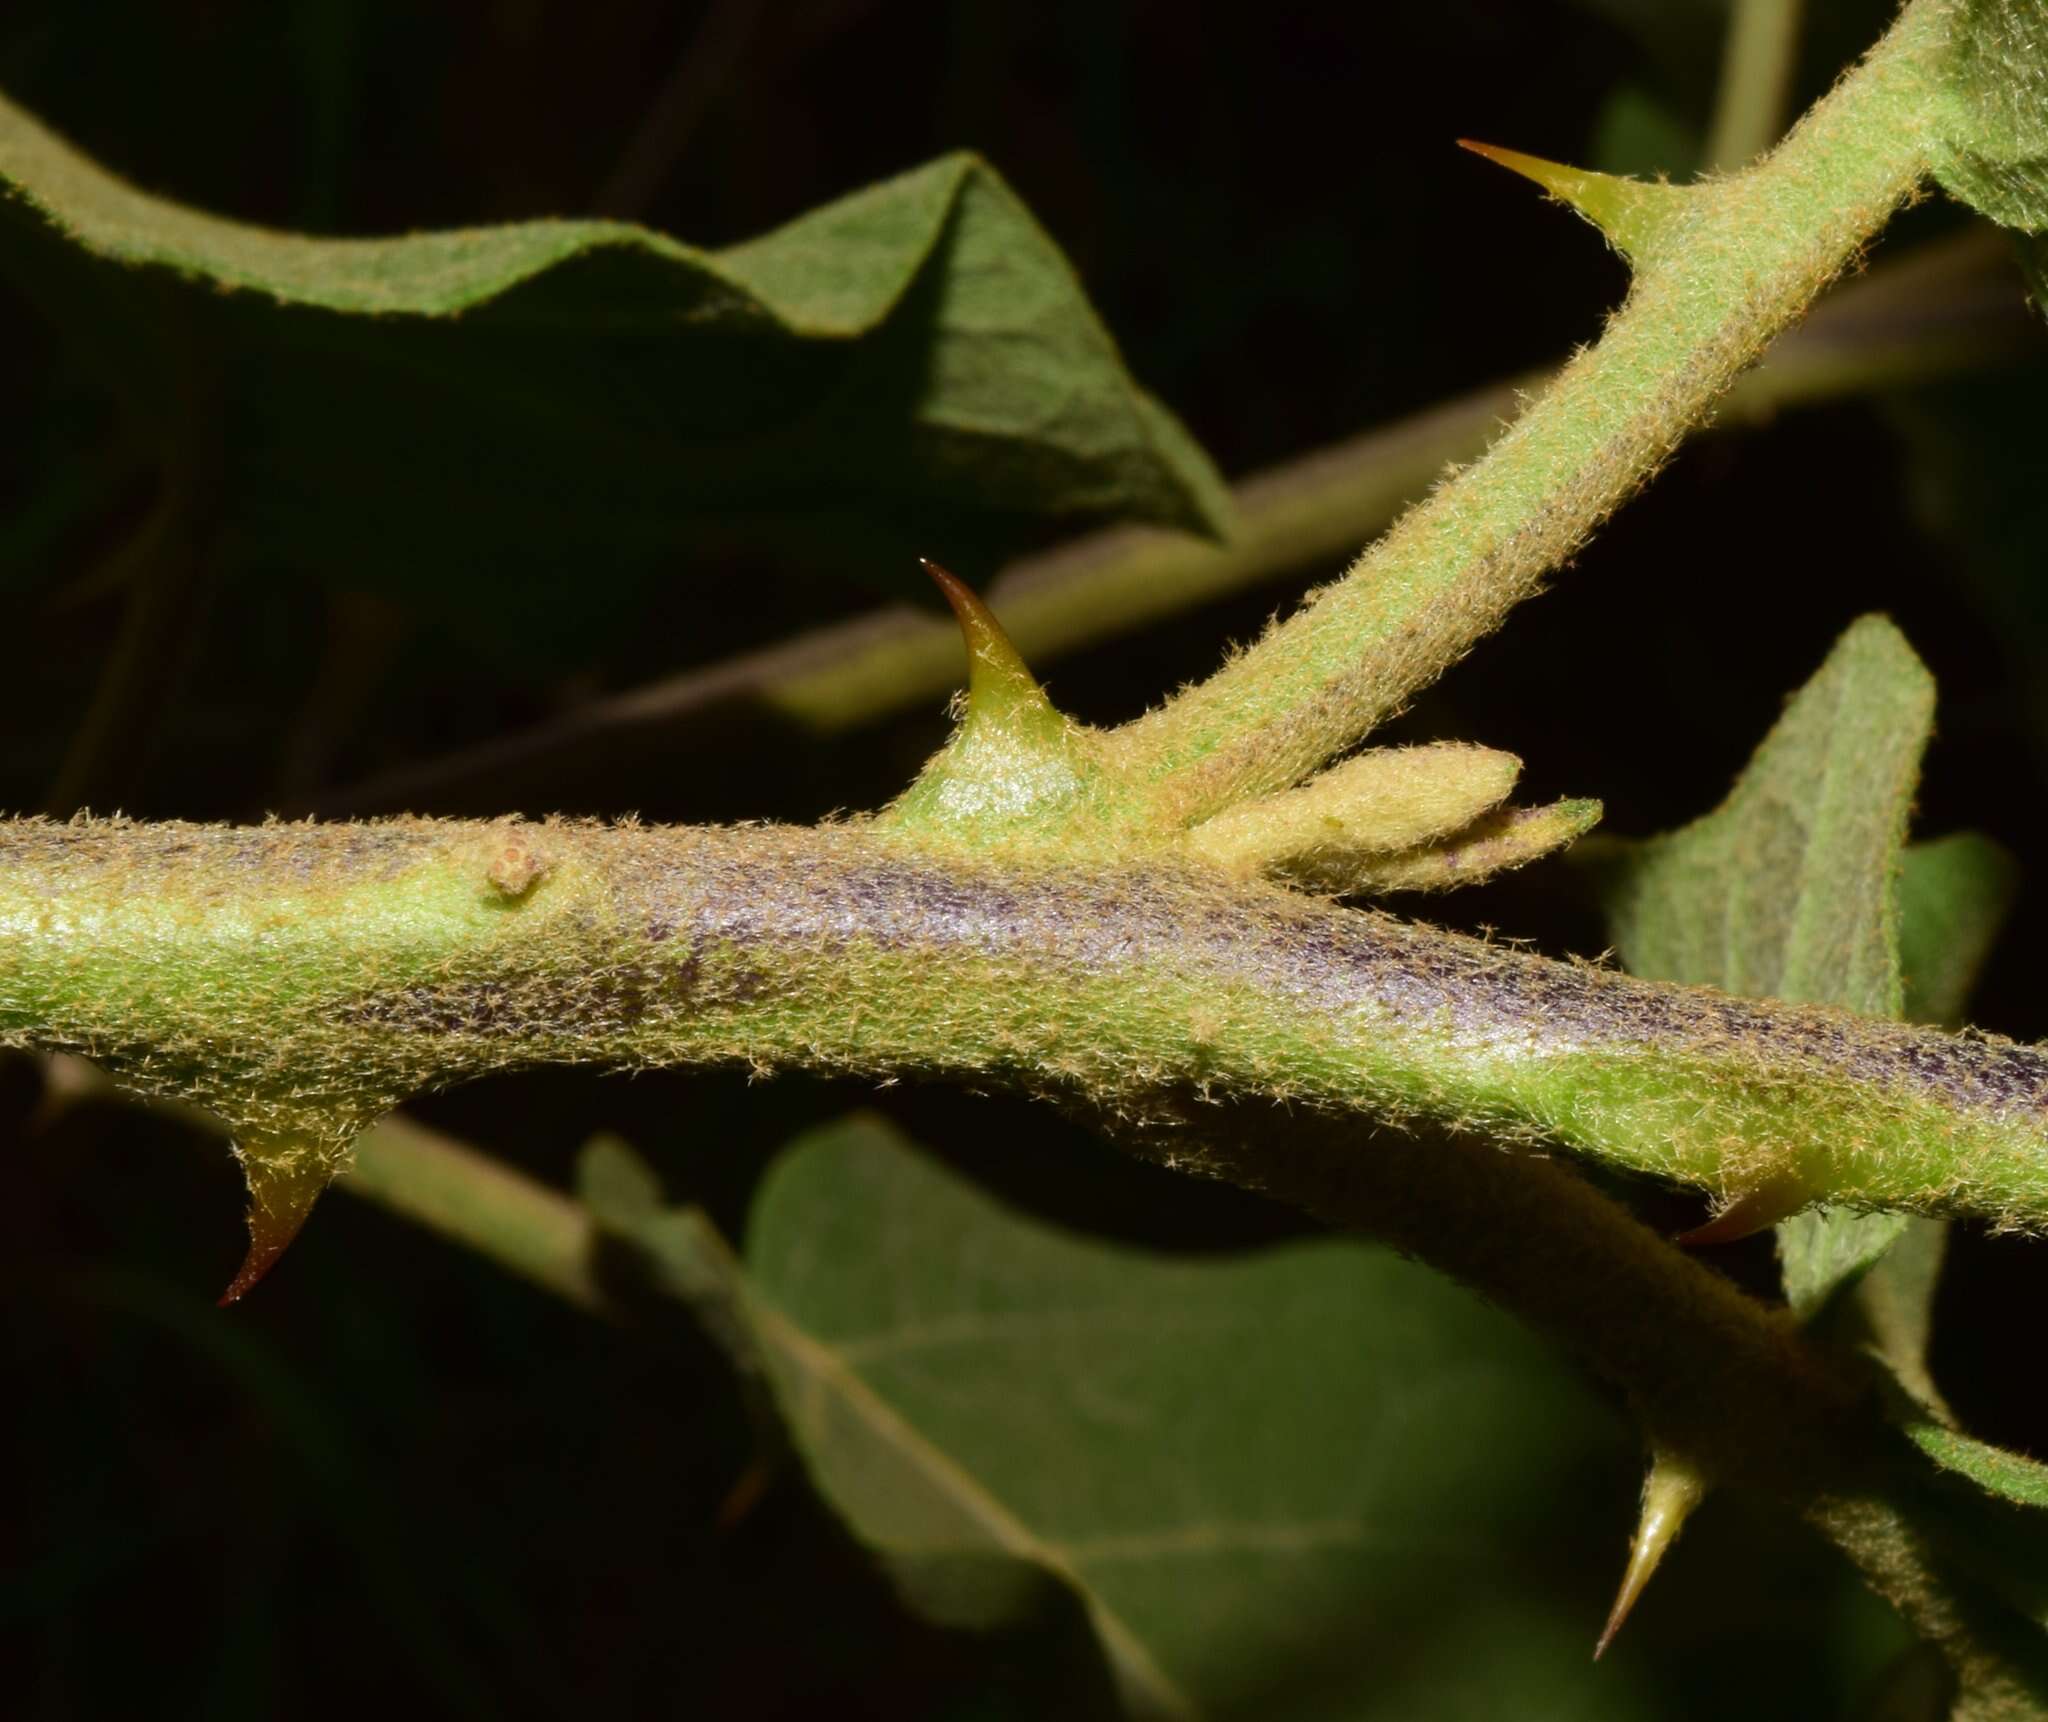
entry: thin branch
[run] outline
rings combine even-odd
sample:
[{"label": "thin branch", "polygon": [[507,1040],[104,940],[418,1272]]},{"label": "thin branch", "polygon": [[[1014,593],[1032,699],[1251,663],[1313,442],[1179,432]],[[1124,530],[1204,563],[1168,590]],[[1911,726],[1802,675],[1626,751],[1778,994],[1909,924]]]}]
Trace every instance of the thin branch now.
[{"label": "thin branch", "polygon": [[713,0],[669,72],[623,153],[592,201],[597,214],[623,219],[643,218],[720,96],[731,87],[763,14],[757,0]]},{"label": "thin branch", "polygon": [[[203,633],[211,590],[221,455],[217,357],[193,319],[161,293],[145,288],[126,309],[155,331],[155,387],[144,387],[125,377],[122,386],[134,441],[155,453],[160,485],[151,509],[129,541],[72,588],[70,598],[110,590],[126,593],[122,618],[91,700],[43,806],[60,817],[86,806],[118,806],[140,780],[159,741],[163,714],[175,699]],[[58,320],[65,324],[78,314],[69,304]]]},{"label": "thin branch", "polygon": [[1797,58],[1802,7],[1801,0],[1734,0],[1705,162],[1709,171],[1732,171],[1746,165],[1777,141],[1784,125]]},{"label": "thin branch", "polygon": [[1926,175],[1946,11],[1933,0],[1913,0],[1889,34],[1756,170],[1658,197],[1654,231],[1626,236],[1638,266],[1631,294],[1596,345],[1580,354],[1478,464],[1444,485],[1295,615],[1210,678],[1115,734],[1125,770],[1151,778],[1159,817],[1187,824],[1243,798],[1285,787],[1353,745],[1488,633],[1659,467],[1737,378],[1855,256]]},{"label": "thin branch", "polygon": [[67,815],[80,808],[118,806],[137,784],[154,748],[161,715],[178,690],[203,623],[209,574],[209,544],[195,516],[199,506],[181,481],[169,480],[158,502],[103,573],[128,591],[121,620],[87,711],[75,733],[44,805],[52,814]]},{"label": "thin branch", "polygon": [[601,1232],[587,1208],[475,1148],[401,1115],[391,1115],[358,1138],[353,1169],[343,1188],[471,1249],[585,1312],[619,1316],[597,1270]]},{"label": "thin branch", "polygon": [[320,661],[284,739],[277,785],[285,797],[306,794],[327,778],[330,761],[380,691],[385,676],[407,640],[414,621],[409,612],[387,598],[367,592],[341,590],[328,595],[325,641]]}]

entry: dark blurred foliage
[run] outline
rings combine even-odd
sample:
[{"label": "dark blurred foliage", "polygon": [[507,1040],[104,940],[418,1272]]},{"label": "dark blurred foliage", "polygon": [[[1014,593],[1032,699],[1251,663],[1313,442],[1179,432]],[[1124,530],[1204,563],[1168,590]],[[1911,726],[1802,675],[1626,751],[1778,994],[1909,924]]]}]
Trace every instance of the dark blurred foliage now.
[{"label": "dark blurred foliage", "polygon": [[[1233,474],[1312,448],[1590,339],[1623,285],[1618,266],[1580,226],[1450,145],[1469,134],[1572,160],[1696,136],[1712,97],[1714,5],[1441,0],[1426,6],[1019,3],[398,4],[393,0],[15,0],[0,16],[0,87],[147,188],[255,221],[329,232],[384,231],[606,209],[707,244],[734,240],[955,145],[984,151],[1074,259],[1133,367]],[[399,1696],[450,1715],[1024,1716],[1057,1708],[1028,1646],[989,1646],[916,1624],[793,1476],[731,1526],[719,1509],[748,1460],[746,1426],[719,1368],[685,1337],[610,1330],[359,1203],[330,1198],[280,1273],[231,1318],[208,1305],[238,1248],[239,1189],[223,1156],[165,1123],[95,1107],[16,1147],[4,1218],[13,1503],[0,1530],[0,1662],[10,1716],[344,1716]],[[1692,448],[1539,600],[1399,723],[1401,736],[1463,735],[1522,753],[1532,794],[1599,794],[1617,831],[1650,832],[1704,811],[1843,625],[1885,609],[1932,665],[1944,696],[1920,824],[1989,829],[2046,880],[2048,577],[2037,375],[1890,404],[1833,406]],[[253,579],[210,592],[189,667],[155,730],[131,812],[220,818],[491,733],[864,603],[787,565],[693,566],[604,628],[601,652],[541,677],[388,603]],[[0,802],[37,806],[89,698],[121,605],[88,571],[133,522],[132,475],[103,467],[109,407],[88,355],[62,347],[0,287],[0,368],[17,409],[0,415],[0,520],[40,504],[26,473],[103,489],[102,536],[11,607]],[[1616,1653],[1669,1680],[1676,1714],[1826,1715],[1841,1684],[1835,1566],[1808,1543],[1726,1502],[1708,1511]],[[869,1097],[839,1084],[541,1074],[444,1096],[422,1112],[554,1181],[592,1129],[617,1128],[735,1231],[761,1165],[793,1129]],[[1018,1201],[1073,1224],[1185,1248],[1229,1247],[1300,1229],[1253,1198],[1139,1169],[1041,1109],[935,1091],[885,1097],[909,1130]],[[579,786],[578,805],[665,818],[800,817],[889,795],[939,732],[928,712],[798,758],[629,760]],[[2039,1246],[1964,1238],[1941,1305],[1943,1386],[1984,1435],[2048,1453],[2048,1400],[2007,1358],[2048,1312]],[[1269,591],[1058,666],[1054,692],[1083,717],[1118,718],[1203,668],[1281,600]],[[1559,1567],[1593,1612],[1620,1564],[1635,1477],[1555,1478]],[[1557,948],[1598,949],[1599,925],[1546,868],[1440,909]],[[2048,1035],[2038,976],[2048,912],[2036,887],[1996,961],[1977,1014],[2004,1033]],[[1820,7],[1802,100],[1880,26],[1883,5]],[[10,1135],[36,1103],[29,1073],[9,1066],[0,1094]],[[1934,208],[1909,217],[1894,245],[1953,219]]]}]

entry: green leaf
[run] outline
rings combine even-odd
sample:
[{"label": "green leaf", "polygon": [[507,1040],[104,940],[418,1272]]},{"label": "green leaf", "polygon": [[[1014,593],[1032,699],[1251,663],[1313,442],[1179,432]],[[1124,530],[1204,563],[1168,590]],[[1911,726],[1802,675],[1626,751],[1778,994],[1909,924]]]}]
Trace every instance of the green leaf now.
[{"label": "green leaf", "polygon": [[1619,84],[1602,103],[1594,123],[1586,157],[1587,165],[1601,172],[1645,180],[1686,178],[1696,171],[1703,146],[1699,132],[1674,113],[1670,106],[1636,83]]},{"label": "green leaf", "polygon": [[959,1607],[958,1572],[979,1575],[968,1600],[985,1617],[1007,1568],[1052,1575],[1082,1599],[1134,1713],[1416,1718],[1479,1715],[1630,1715],[1627,1688],[1596,1678],[1587,1658],[1591,1616],[1541,1602],[1545,1483],[1570,1456],[1609,1437],[1586,1397],[1512,1323],[1425,1269],[1356,1242],[1316,1241],[1234,1258],[1183,1261],[1071,1236],[1009,1212],[919,1156],[884,1123],[860,1118],[811,1134],[776,1163],[759,1197],[745,1250],[771,1369],[796,1439],[824,1493],[928,1606]]},{"label": "green leaf", "polygon": [[[176,439],[214,444],[226,556],[238,567],[375,588],[460,618],[466,633],[574,650],[581,617],[620,619],[619,603],[694,558],[762,542],[797,547],[829,568],[909,585],[913,549],[979,568],[1043,519],[1130,519],[1220,534],[1228,508],[1221,480],[1183,430],[1133,382],[1064,258],[990,166],[955,154],[853,195],[751,242],[707,252],[617,221],[543,221],[387,239],[328,239],[268,231],[185,208],[124,184],[0,99],[0,265],[56,320],[74,313],[79,335]],[[205,383],[171,378],[174,356],[196,357]]]},{"label": "green leaf", "polygon": [[1953,1028],[1964,1023],[1969,996],[2018,893],[2019,867],[2013,855],[1989,836],[1966,831],[1908,848],[1899,883],[1899,953],[1904,985],[1904,1013],[1907,1019]]},{"label": "green leaf", "polygon": [[[2017,862],[2000,844],[1978,833],[1960,833],[1907,848],[1899,886],[1899,944],[1907,1019],[1951,1027],[1962,1024],[1969,994],[2017,893]],[[1910,1219],[1892,1248],[1855,1288],[1853,1317],[1861,1343],[1881,1360],[1913,1401],[1936,1418],[1947,1422],[1951,1416],[1929,1369],[1928,1352],[1934,1302],[1946,1247],[1947,1223],[1916,1216]]]},{"label": "green leaf", "polygon": [[1863,1350],[1881,1362],[1917,1409],[1946,1423],[1953,1417],[1933,1377],[1929,1362],[1934,1306],[1948,1245],[1948,1223],[1914,1215],[1885,1255],[1859,1281],[1839,1309],[1851,1348]]},{"label": "green leaf", "polygon": [[1608,911],[1618,950],[1630,971],[1656,979],[1711,985],[1742,995],[1839,1005],[1873,1015],[1897,1016],[1903,1003],[1897,956],[1896,874],[1922,750],[1932,727],[1933,683],[1895,626],[1878,616],[1853,624],[1758,749],[1729,796],[1716,811],[1675,833],[1638,844],[1609,881]]},{"label": "green leaf", "polygon": [[1946,65],[1936,174],[1947,191],[1999,224],[2013,230],[2020,255],[2040,298],[2048,287],[2048,7],[2040,0],[1961,0]]},{"label": "green leaf", "polygon": [[2042,96],[2048,85],[2048,11],[2039,0],[1960,0],[1945,63],[1939,176],[1948,190],[1996,222],[2028,232],[2048,230],[2048,107]]},{"label": "green leaf", "polygon": [[[1681,831],[1636,845],[1608,870],[1607,905],[1614,942],[1628,969],[1648,978],[1711,985],[1739,994],[1845,1007],[1873,1015],[1898,1016],[1904,1000],[1897,949],[1900,858],[1921,756],[1932,726],[1933,682],[1894,626],[1880,617],[1865,617],[1851,627],[1762,744],[1722,807]],[[1795,1216],[1778,1230],[1787,1294],[1797,1312],[1809,1316],[1883,1254],[1904,1230],[1905,1217],[1823,1211]]]}]

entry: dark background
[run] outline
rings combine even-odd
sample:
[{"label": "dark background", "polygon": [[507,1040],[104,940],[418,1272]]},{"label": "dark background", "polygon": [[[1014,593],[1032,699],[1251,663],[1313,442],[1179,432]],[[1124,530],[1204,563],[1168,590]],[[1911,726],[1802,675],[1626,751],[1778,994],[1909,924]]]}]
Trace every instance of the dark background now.
[{"label": "dark background", "polygon": [[[1451,144],[1467,134],[1566,159],[1686,172],[1711,102],[1719,24],[1715,5],[1446,0],[1423,6],[794,1],[772,7],[268,0],[14,0],[0,15],[0,88],[147,189],[250,220],[325,233],[384,232],[606,209],[715,246],[959,145],[985,152],[1073,259],[1136,372],[1232,474],[1247,472],[1548,359],[1595,334],[1624,277],[1590,231]],[[239,1248],[240,1189],[225,1156],[159,1120],[93,1107],[13,1146],[0,1266],[14,1394],[5,1422],[13,1502],[0,1518],[0,1709],[38,1717],[343,1715],[403,1694],[455,1715],[1026,1715],[1051,1702],[1004,1651],[915,1624],[792,1476],[734,1528],[713,1522],[748,1453],[729,1384],[685,1337],[604,1329],[362,1203],[330,1199],[279,1274],[231,1317],[209,1307]],[[1887,610],[1931,665],[1943,693],[1919,829],[1988,829],[2044,877],[2042,663],[2048,640],[2041,442],[2027,422],[2039,372],[1806,411],[1689,449],[1574,567],[1396,727],[1509,747],[1528,761],[1528,794],[1598,794],[1614,831],[1647,834],[1703,812],[1850,619]],[[608,618],[586,659],[536,665],[407,608],[275,574],[211,588],[188,669],[139,749],[131,813],[229,818],[461,744],[872,601],[762,559],[686,565]],[[557,1181],[588,1132],[617,1128],[734,1231],[760,1167],[792,1130],[872,1097],[847,1085],[678,1075],[609,1082],[567,1073],[503,1079],[424,1104],[422,1114]],[[1827,1714],[1829,1559],[1729,1504],[1705,1517],[1625,1648],[1672,1675],[1690,1714],[1724,1715],[1765,1669],[1790,1715]],[[1193,1249],[1285,1236],[1299,1222],[1251,1198],[1141,1170],[1042,1109],[937,1091],[893,1091],[883,1103],[926,1143],[1062,1222]],[[888,797],[942,731],[930,710],[825,747],[620,758],[538,805],[507,780],[495,804],[696,819],[809,816]],[[39,806],[89,698],[125,595],[91,589],[87,544],[5,572],[0,806]],[[1982,1434],[2048,1453],[2048,1401],[1998,1358],[2046,1314],[2039,1245],[1966,1236],[1943,1293],[1940,1376]],[[0,285],[0,523],[57,480],[52,425],[96,423],[91,367]],[[1055,666],[1053,692],[1081,717],[1115,720],[1204,669],[1286,595],[1270,589]],[[1634,1478],[1537,1479],[1559,1496],[1558,1569],[1595,1622],[1620,1561]],[[1546,869],[1442,905],[1442,917],[1592,952],[1598,920]],[[2048,1033],[2039,906],[2016,917],[1979,1000],[1983,1023],[2028,1039]],[[1884,6],[1816,6],[1801,101],[1882,26]],[[31,1070],[0,1070],[8,1134],[35,1105]],[[340,714],[307,715],[319,675],[361,688]],[[1934,206],[1903,222],[1894,249],[1955,224]]]}]

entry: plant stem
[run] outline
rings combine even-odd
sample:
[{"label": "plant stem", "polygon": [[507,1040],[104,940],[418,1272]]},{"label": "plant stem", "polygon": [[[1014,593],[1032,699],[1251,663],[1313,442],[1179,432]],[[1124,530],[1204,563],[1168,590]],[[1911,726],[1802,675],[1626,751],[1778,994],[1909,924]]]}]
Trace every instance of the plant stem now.
[{"label": "plant stem", "polygon": [[1408,514],[1347,575],[1215,675],[1117,733],[1128,769],[1150,776],[1163,819],[1188,823],[1246,796],[1286,787],[1359,739],[1485,635],[1657,468],[1735,379],[1857,253],[1926,174],[1944,10],[1932,0],[1914,0],[1881,44],[1754,170],[1689,189],[1669,228],[1641,262],[1629,297],[1597,344],[1576,358],[1482,460]]},{"label": "plant stem", "polygon": [[1734,0],[1705,160],[1709,171],[1731,171],[1744,166],[1775,142],[1784,122],[1797,55],[1802,8],[1801,0]]},{"label": "plant stem", "polygon": [[874,827],[706,829],[443,823],[236,828],[27,821],[0,826],[0,1043],[84,1054],[136,1090],[205,1104],[232,1125],[247,1159],[275,1158],[296,1177],[340,1162],[351,1138],[407,1095],[502,1068],[557,1061],[619,1067],[714,1063],[1004,1081],[1142,1120],[1187,1093],[1298,1103],[1316,1111],[1459,1123],[1507,1141],[1547,1142],[1728,1197],[1766,1185],[1816,1199],[2048,1226],[2047,1053],[1852,1016],[1648,983],[1330,904],[1172,855],[1085,863],[931,849]]},{"label": "plant stem", "polygon": [[582,1310],[617,1315],[596,1272],[599,1229],[584,1207],[475,1148],[402,1116],[387,1117],[358,1138],[348,1190],[481,1254]]},{"label": "plant stem", "polygon": [[[1497,383],[1249,478],[1234,488],[1235,537],[1226,545],[1142,528],[1102,532],[1016,564],[989,585],[985,597],[1022,653],[1034,666],[1141,629],[1147,624],[1353,552],[1453,463],[1478,455],[1534,377]],[[391,811],[497,812],[513,797],[572,783],[594,764],[631,752],[671,755],[748,717],[786,724],[807,735],[832,735],[945,696],[963,677],[958,631],[948,619],[904,604],[587,704],[563,718],[313,797],[290,810],[339,817]],[[1977,228],[1880,267],[1837,291],[1730,390],[1710,424],[1716,430],[1759,424],[1788,409],[2040,355],[2044,346],[1998,234]]]},{"label": "plant stem", "polygon": [[591,202],[594,213],[619,219],[643,220],[705,120],[724,92],[739,86],[739,74],[762,17],[752,0],[712,0],[693,30],[623,152]]}]

